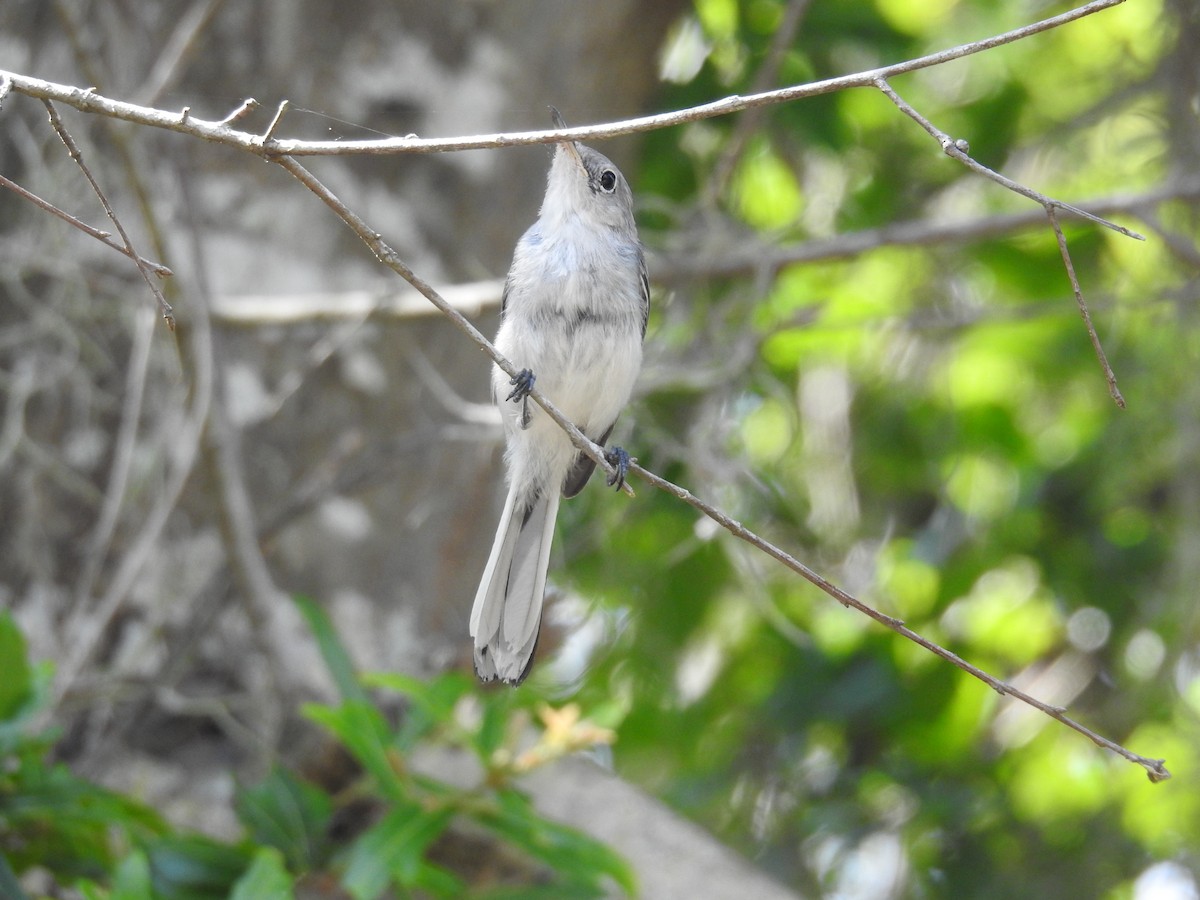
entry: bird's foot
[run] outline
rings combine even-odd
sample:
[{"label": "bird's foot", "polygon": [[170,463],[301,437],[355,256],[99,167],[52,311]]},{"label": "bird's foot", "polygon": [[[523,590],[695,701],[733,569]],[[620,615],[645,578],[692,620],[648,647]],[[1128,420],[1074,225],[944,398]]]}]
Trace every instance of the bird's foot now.
[{"label": "bird's foot", "polygon": [[623,448],[615,446],[606,450],[604,456],[605,460],[614,468],[614,472],[607,477],[606,481],[607,485],[619,491],[624,487],[631,459],[627,452]]},{"label": "bird's foot", "polygon": [[520,425],[522,429],[528,429],[531,420],[528,402],[528,398],[536,381],[536,377],[530,369],[524,368],[515,377],[511,378],[509,383],[515,385],[505,401],[521,402],[522,406]]}]

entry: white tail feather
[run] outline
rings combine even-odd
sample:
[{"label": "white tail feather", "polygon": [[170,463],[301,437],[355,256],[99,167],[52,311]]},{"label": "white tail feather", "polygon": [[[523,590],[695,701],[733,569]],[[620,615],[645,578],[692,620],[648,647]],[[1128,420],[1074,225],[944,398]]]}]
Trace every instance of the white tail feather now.
[{"label": "white tail feather", "polygon": [[492,549],[475,599],[470,622],[470,633],[474,639],[475,668],[483,680],[499,679],[519,684],[528,670],[538,636],[551,545],[560,496],[557,491],[535,498],[532,503],[517,500],[515,489],[510,489]]}]

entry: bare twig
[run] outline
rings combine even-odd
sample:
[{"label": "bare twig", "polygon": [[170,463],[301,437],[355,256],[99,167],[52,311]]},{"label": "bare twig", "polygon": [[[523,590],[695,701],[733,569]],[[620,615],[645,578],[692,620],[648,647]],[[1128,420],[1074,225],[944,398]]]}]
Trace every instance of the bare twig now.
[{"label": "bare twig", "polygon": [[1048,209],[1056,208],[1064,210],[1129,237],[1144,241],[1145,237],[1118,224],[1050,197],[1016,182],[979,163],[970,156],[964,141],[954,139],[938,129],[925,117],[900,97],[882,76],[874,79],[873,84],[906,115],[910,117],[939,142],[942,150],[974,171],[1016,193],[1035,201]]},{"label": "bare twig", "polygon": [[1066,241],[1057,218],[1056,209],[1062,209],[1134,239],[1145,240],[1142,235],[1101,217],[1059,201],[1011,180],[974,160],[969,154],[965,141],[953,139],[939,129],[898,95],[884,78],[877,78],[874,83],[903,113],[911,118],[937,140],[945,153],[961,162],[974,171],[1000,184],[1010,190],[1041,204],[1050,220],[1067,273],[1090,340],[1105,377],[1111,397],[1119,408],[1126,408],[1126,403],[1117,385],[1115,375],[1109,363],[1092,321],[1071,261]]},{"label": "bare twig", "polygon": [[191,339],[186,344],[193,358],[189,367],[193,375],[190,387],[188,407],[180,422],[172,428],[168,471],[163,485],[111,577],[106,590],[93,607],[79,611],[64,631],[68,636],[69,653],[58,667],[54,690],[56,705],[62,701],[97,651],[104,634],[150,557],[159,547],[162,532],[192,471],[197,455],[212,396],[213,384],[211,334],[203,317],[196,317],[195,326],[185,330]]},{"label": "bare twig", "polygon": [[171,331],[175,330],[175,321],[172,308],[150,276],[152,271],[143,261],[99,185],[83,160],[81,152],[70,135],[51,101],[43,99],[52,126],[66,147],[70,156],[80,168],[121,237],[129,256],[136,264],[139,272],[155,298],[161,316]]},{"label": "bare twig", "polygon": [[1088,335],[1106,378],[1110,395],[1118,407],[1125,408],[1126,403],[1117,385],[1116,378],[1097,334],[1079,284],[1069,252],[1067,243],[1053,206],[1046,206],[1046,212],[1055,234],[1060,253],[1082,318]]},{"label": "bare twig", "polygon": [[263,136],[264,145],[272,143],[274,139],[274,134],[282,120],[289,107],[289,103],[286,99],[281,101],[273,118]]},{"label": "bare twig", "polygon": [[[252,97],[245,100],[218,123],[218,126],[228,126],[242,119],[259,107],[259,102]],[[189,107],[184,109],[184,121],[188,120]]]},{"label": "bare twig", "polygon": [[[0,185],[33,203],[43,210],[56,216],[120,253],[130,256],[130,249],[112,240],[109,233],[87,224],[0,174]],[[172,276],[172,271],[164,265],[139,257],[138,261],[161,277]]]},{"label": "bare twig", "polygon": [[690,108],[612,123],[553,130],[428,139],[409,136],[357,141],[314,141],[273,138],[268,148],[261,135],[228,127],[258,105],[251,99],[222,121],[209,121],[176,112],[148,108],[102,96],[96,92],[50,82],[11,72],[0,72],[11,79],[14,90],[32,97],[59,101],[80,110],[186,134],[268,156],[277,154],[290,156],[430,153],[554,143],[564,140],[598,140],[659,129],[725,115],[735,112],[823,95],[850,88],[875,86],[875,81],[934,66],[1018,41],[1116,6],[1126,0],[1095,0],[1078,8],[1002,34],[880,68],[810,83],[741,96],[736,95]]}]

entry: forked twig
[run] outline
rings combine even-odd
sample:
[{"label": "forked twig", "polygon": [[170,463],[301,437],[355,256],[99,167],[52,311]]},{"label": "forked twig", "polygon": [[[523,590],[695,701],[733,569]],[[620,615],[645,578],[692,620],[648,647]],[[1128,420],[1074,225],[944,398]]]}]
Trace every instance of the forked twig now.
[{"label": "forked twig", "polygon": [[1016,193],[1042,205],[1050,220],[1068,276],[1090,340],[1102,368],[1112,399],[1119,408],[1126,408],[1126,403],[1118,388],[1115,375],[1109,363],[1092,321],[1071,261],[1065,237],[1058,222],[1056,210],[1061,209],[1134,239],[1145,241],[1144,236],[1109,220],[1052,198],[1018,183],[983,165],[969,155],[969,147],[964,140],[955,140],[932,124],[929,120],[899,96],[883,76],[874,79],[874,85],[902,112],[916,122],[939,143],[944,153],[958,160],[972,170]]},{"label": "forked twig", "polygon": [[[112,240],[109,233],[91,226],[0,174],[0,185],[29,201],[45,211],[60,218],[109,247],[129,257],[131,249]],[[167,266],[139,257],[139,262],[147,267],[160,277],[169,277],[174,273]]]},{"label": "forked twig", "polygon": [[366,140],[336,140],[318,141],[275,138],[267,146],[262,135],[229,127],[259,105],[251,98],[222,120],[212,121],[175,111],[159,110],[103,96],[95,91],[59,84],[11,72],[0,72],[0,78],[10,78],[14,90],[29,96],[62,102],[84,111],[178,132],[267,156],[279,155],[302,156],[316,155],[417,154],[555,143],[565,139],[588,141],[644,132],[832,93],[852,87],[871,87],[877,78],[886,78],[939,65],[1027,38],[1122,4],[1126,0],[1094,0],[1082,6],[1004,33],[879,68],[743,96],[735,95],[689,108],[611,123],[550,130],[443,138],[395,137]]}]

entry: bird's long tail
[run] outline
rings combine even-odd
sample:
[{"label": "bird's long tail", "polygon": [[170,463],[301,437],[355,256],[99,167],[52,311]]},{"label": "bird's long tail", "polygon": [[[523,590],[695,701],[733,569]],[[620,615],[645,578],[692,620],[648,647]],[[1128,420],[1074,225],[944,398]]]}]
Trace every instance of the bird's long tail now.
[{"label": "bird's long tail", "polygon": [[550,551],[560,496],[558,490],[523,498],[527,492],[517,484],[510,488],[495,539],[475,600],[470,621],[470,633],[474,640],[474,663],[477,674],[484,681],[499,680],[518,685],[528,673],[538,638]]}]

